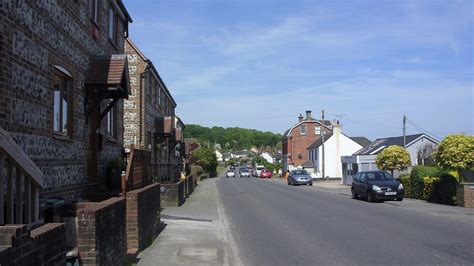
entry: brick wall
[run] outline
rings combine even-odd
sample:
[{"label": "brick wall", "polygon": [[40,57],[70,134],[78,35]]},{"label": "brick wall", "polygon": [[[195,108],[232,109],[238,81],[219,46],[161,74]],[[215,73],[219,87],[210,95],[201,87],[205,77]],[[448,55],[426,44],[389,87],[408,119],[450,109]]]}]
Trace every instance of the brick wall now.
[{"label": "brick wall", "polygon": [[31,231],[27,229],[26,225],[9,225],[0,227],[0,265],[66,265],[66,260],[65,229],[64,224],[47,223]]},{"label": "brick wall", "polygon": [[127,245],[126,226],[126,205],[125,198],[121,197],[116,197],[100,202],[95,202],[79,203],[75,204],[77,221],[77,244],[79,257],[81,265],[123,265],[126,260]]},{"label": "brick wall", "polygon": [[161,184],[161,205],[166,207],[167,206],[181,206],[185,201],[185,183],[182,179],[178,183],[170,184]]},{"label": "brick wall", "polygon": [[153,238],[157,236],[160,225],[160,184],[156,183],[147,186],[143,188],[127,192],[126,198],[127,202],[126,204],[127,216],[127,233],[128,253],[133,254],[146,248],[151,242]]},{"label": "brick wall", "polygon": [[457,205],[460,206],[468,208],[474,208],[474,183],[462,183],[457,185]]},{"label": "brick wall", "polygon": [[[90,19],[88,0],[64,1],[57,0],[41,1],[27,0],[23,1],[1,0],[0,8],[0,126],[6,129],[43,172],[46,191],[40,195],[44,197],[57,193],[65,197],[80,197],[84,195],[84,184],[88,182],[86,161],[87,156],[89,128],[86,119],[84,81],[88,73],[91,58],[97,55],[123,53],[123,35],[119,34],[118,46],[113,46],[107,37],[109,1],[101,1],[98,24],[99,32],[97,39],[91,36],[93,24]],[[53,76],[55,64],[64,68],[72,75],[72,99],[69,103],[72,120],[72,135],[70,139],[53,137]],[[100,177],[105,170],[106,163],[111,159],[121,155],[123,123],[122,119],[123,109],[123,100],[117,104],[117,142],[105,141],[104,149],[99,155],[98,168]],[[104,135],[106,127],[104,120],[100,130]],[[120,24],[120,28],[126,24]]]}]

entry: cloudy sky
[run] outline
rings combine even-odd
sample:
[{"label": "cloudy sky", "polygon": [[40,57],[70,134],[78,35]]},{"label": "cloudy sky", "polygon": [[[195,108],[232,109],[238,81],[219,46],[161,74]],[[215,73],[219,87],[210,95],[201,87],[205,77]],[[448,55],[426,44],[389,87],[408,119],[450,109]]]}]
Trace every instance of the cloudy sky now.
[{"label": "cloudy sky", "polygon": [[344,132],[351,136],[365,136],[373,138],[402,135],[402,115],[409,118],[408,133],[417,133],[424,130],[439,138],[454,132],[473,134],[473,79],[474,75],[473,64],[474,12],[473,1],[451,0],[374,0],[368,1],[344,0],[231,0],[124,0],[134,21],[130,26],[130,37],[154,63],[178,104],[177,112],[185,122],[207,126],[242,127],[282,133],[297,121],[297,115],[311,109],[314,116],[319,116],[324,108],[327,119],[341,119]]}]

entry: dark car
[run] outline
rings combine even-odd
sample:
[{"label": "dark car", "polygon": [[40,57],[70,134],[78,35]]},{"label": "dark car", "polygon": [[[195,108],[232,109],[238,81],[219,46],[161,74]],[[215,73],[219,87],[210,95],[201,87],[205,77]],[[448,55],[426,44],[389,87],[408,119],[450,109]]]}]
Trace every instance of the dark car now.
[{"label": "dark car", "polygon": [[309,173],[308,174],[306,170],[291,170],[288,177],[288,185],[307,185],[311,186],[313,185],[312,178]]},{"label": "dark car", "polygon": [[382,171],[368,171],[366,172],[360,172],[355,175],[354,180],[351,187],[352,198],[357,198],[362,197],[366,198],[369,202],[376,201],[391,200],[395,200],[402,201],[404,197],[404,189],[402,184],[398,181],[393,178],[389,173]]}]

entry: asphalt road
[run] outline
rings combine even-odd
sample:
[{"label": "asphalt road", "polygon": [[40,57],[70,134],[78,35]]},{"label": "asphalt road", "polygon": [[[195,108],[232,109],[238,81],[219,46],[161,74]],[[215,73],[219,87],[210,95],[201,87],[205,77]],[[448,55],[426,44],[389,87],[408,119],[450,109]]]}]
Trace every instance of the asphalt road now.
[{"label": "asphalt road", "polygon": [[474,265],[474,224],[412,211],[391,205],[380,203],[369,203],[362,200],[353,200],[349,196],[326,192],[307,186],[289,186],[282,182],[252,178],[239,178],[237,173],[236,178],[222,178],[216,183],[225,214],[230,224],[229,228],[238,249],[239,258],[244,265],[454,265]]}]

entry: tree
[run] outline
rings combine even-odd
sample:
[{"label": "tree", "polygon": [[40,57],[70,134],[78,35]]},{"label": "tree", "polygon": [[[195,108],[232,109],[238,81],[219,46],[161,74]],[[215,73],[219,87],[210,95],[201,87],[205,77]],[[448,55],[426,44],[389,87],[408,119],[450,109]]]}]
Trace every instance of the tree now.
[{"label": "tree", "polygon": [[410,156],[407,150],[402,147],[395,145],[393,145],[386,148],[381,152],[377,156],[375,162],[378,168],[382,170],[390,170],[392,174],[394,170],[399,170],[403,169],[407,167],[411,164]]},{"label": "tree", "polygon": [[437,163],[442,169],[462,171],[472,169],[474,166],[474,136],[468,136],[461,134],[454,134],[448,136],[444,138],[438,146],[438,149],[435,153],[435,159]]},{"label": "tree", "polygon": [[197,160],[196,163],[201,166],[204,170],[206,172],[211,174],[216,172],[217,166],[218,164],[216,155],[214,151],[208,148],[203,146],[197,150],[193,153],[193,156],[195,156]]},{"label": "tree", "polygon": [[427,144],[423,146],[418,150],[417,155],[417,164],[420,165],[433,165],[434,161],[434,153],[436,150],[436,146],[431,143],[427,143]]}]

